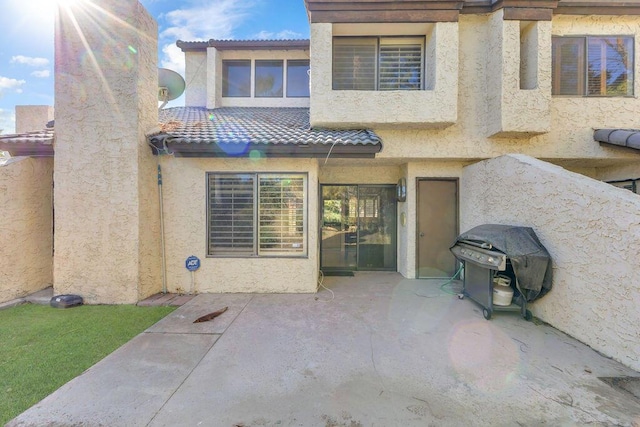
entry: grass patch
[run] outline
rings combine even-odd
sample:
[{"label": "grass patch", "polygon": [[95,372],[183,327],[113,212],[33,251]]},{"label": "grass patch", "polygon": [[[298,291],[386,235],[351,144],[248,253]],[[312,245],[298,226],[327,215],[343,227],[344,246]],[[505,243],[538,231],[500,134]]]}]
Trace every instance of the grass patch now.
[{"label": "grass patch", "polygon": [[58,309],[47,306],[27,304],[0,311],[0,426],[4,424],[38,402],[64,384],[80,374],[119,347],[174,310],[176,307],[141,307],[129,305],[107,306],[82,306],[66,309]]}]

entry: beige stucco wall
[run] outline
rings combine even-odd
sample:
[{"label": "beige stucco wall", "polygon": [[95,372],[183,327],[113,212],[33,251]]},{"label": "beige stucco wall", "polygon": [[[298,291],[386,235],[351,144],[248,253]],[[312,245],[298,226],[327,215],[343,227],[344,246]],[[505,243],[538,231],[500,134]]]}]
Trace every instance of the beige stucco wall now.
[{"label": "beige stucco wall", "polygon": [[406,254],[404,259],[399,264],[399,272],[408,278],[416,278],[417,223],[416,211],[417,213],[417,180],[420,178],[460,178],[464,164],[460,162],[448,162],[426,161],[423,162],[409,162],[407,165],[407,201],[399,204],[400,213],[405,212],[407,219],[406,226],[401,228],[400,236],[404,236],[403,245],[406,245]]},{"label": "beige stucco wall", "polygon": [[209,82],[207,77],[208,73],[208,57],[206,52],[202,51],[190,51],[185,53],[185,82],[187,85],[185,91],[185,106],[190,107],[205,107],[207,104],[207,89]]},{"label": "beige stucco wall", "polygon": [[[600,127],[612,127],[631,128],[637,127],[637,116],[636,111],[640,111],[640,102],[637,97],[616,98],[552,97],[550,110],[551,128],[550,132],[528,138],[523,137],[526,133],[489,138],[493,114],[488,107],[486,82],[490,80],[487,62],[489,39],[488,23],[493,15],[461,15],[459,24],[460,34],[460,55],[458,105],[458,122],[445,129],[386,129],[384,125],[372,127],[384,141],[383,150],[377,157],[381,159],[474,160],[489,158],[511,153],[521,153],[551,161],[563,162],[569,159],[580,160],[572,163],[572,168],[593,167],[592,159],[613,159],[623,161],[635,161],[638,155],[631,150],[602,146],[593,140],[593,129]],[[554,17],[552,33],[564,33],[570,31],[581,34],[598,33],[616,33],[636,35],[636,43],[640,42],[640,18],[622,17],[607,20],[585,17]],[[518,88],[519,68],[513,56],[504,56],[503,61],[514,61],[509,67],[513,70],[512,87]],[[524,120],[528,123],[543,120],[526,114],[526,107],[518,120]],[[636,75],[640,75],[640,61],[636,61]],[[636,79],[636,93],[640,93],[639,79]],[[530,91],[517,89],[522,95]],[[519,28],[519,24],[514,26],[514,34]],[[540,77],[547,72],[540,70]]]},{"label": "beige stucco wall", "polygon": [[[200,293],[209,292],[316,292],[318,276],[318,162],[314,159],[197,159],[162,157],[161,161],[163,172],[163,188],[168,288],[170,292],[189,292],[191,287],[191,273],[184,267],[187,256],[196,255],[201,261],[201,268],[194,273],[196,291]],[[206,229],[207,195],[206,172],[239,172],[243,171],[288,173],[299,172],[308,174],[307,237],[308,257],[207,257],[207,233]]]},{"label": "beige stucco wall", "polygon": [[54,119],[54,110],[52,106],[42,105],[20,105],[15,107],[16,119],[16,134],[42,130],[45,129],[47,123]]},{"label": "beige stucco wall", "polygon": [[[416,216],[417,206],[417,179],[422,178],[451,178],[458,179],[461,175],[465,163],[453,161],[421,161],[393,164],[382,164],[367,160],[351,161],[356,165],[349,165],[347,160],[332,161],[326,166],[321,163],[320,184],[396,184],[400,178],[406,178],[407,194],[406,202],[398,202],[397,207],[397,216],[398,220],[397,231],[397,270],[406,278],[416,278],[416,240],[417,220]],[[403,224],[401,220],[403,214],[407,221]]]},{"label": "beige stucco wall", "polygon": [[[638,97],[618,98],[550,97],[551,34],[628,34],[636,36],[636,44],[640,43],[640,19],[626,16],[602,17],[555,16],[552,22],[537,22],[538,89],[520,89],[520,36],[522,23],[518,21],[501,22],[499,13],[483,15],[461,15],[456,31],[451,27],[443,27],[458,34],[444,42],[445,57],[451,54],[457,59],[447,64],[457,64],[457,69],[442,65],[435,74],[454,79],[445,85],[457,86],[457,98],[448,96],[447,101],[414,102],[413,94],[408,91],[390,95],[399,99],[385,100],[380,107],[375,97],[388,95],[366,91],[331,91],[331,41],[337,30],[330,24],[311,24],[311,31],[311,117],[312,123],[342,126],[370,126],[383,138],[384,148],[377,156],[379,159],[476,160],[512,153],[521,153],[552,161],[563,162],[569,159],[579,159],[583,163],[573,163],[572,168],[594,167],[589,162],[595,159],[635,160],[638,155],[630,151],[602,146],[593,140],[593,129],[601,127],[637,128],[637,113],[640,109]],[[430,108],[439,108],[455,100],[457,107],[456,123],[443,129],[413,129],[404,122]],[[394,24],[379,24],[374,26],[379,34],[399,34],[412,26],[402,25],[403,31]],[[503,46],[491,41],[494,31],[508,36]],[[339,27],[341,36],[349,31],[360,34],[354,26]],[[398,129],[389,129],[388,121],[401,123]],[[640,61],[635,62],[636,75],[640,75]],[[636,79],[635,92],[640,93],[640,79]],[[499,137],[488,137],[498,131],[496,123],[500,123]],[[501,105],[492,107],[490,103],[499,101]],[[531,133],[550,131],[533,137]],[[455,53],[457,39],[460,51]],[[497,75],[494,67],[502,70]],[[497,65],[496,58],[503,59]],[[500,54],[494,53],[500,47]],[[536,62],[527,58],[528,63]]]},{"label": "beige stucco wall", "polygon": [[[207,74],[206,108],[233,107],[309,107],[309,97],[286,97],[286,60],[309,60],[309,51],[300,49],[284,50],[219,50],[211,46],[207,50],[206,70],[199,73],[195,81],[202,80],[202,74]],[[223,60],[251,60],[251,97],[222,97],[222,64]],[[255,87],[255,60],[283,60],[283,97],[266,98],[254,97]],[[200,90],[197,88],[188,88],[187,92]],[[188,53],[187,57],[194,54]]]},{"label": "beige stucco wall", "polygon": [[600,168],[597,171],[597,179],[604,181],[610,181],[634,179],[640,179],[640,154],[639,152],[637,161],[632,163],[621,165],[612,166]]},{"label": "beige stucco wall", "polygon": [[53,201],[52,197],[53,187],[53,158],[13,158],[0,167],[0,260],[0,303],[21,297],[51,285],[53,281],[52,237]]},{"label": "beige stucco wall", "polygon": [[[56,293],[74,293],[82,295],[87,303],[133,303],[152,293],[160,291],[160,263],[159,214],[156,184],[155,160],[147,144],[145,133],[157,125],[157,24],[137,0],[111,0],[101,3],[101,9],[70,5],[74,19],[61,12],[56,27],[56,149],[54,174],[55,186],[55,234],[54,289]],[[92,56],[86,55],[87,44],[92,51]],[[135,50],[121,49],[131,45]]]},{"label": "beige stucco wall", "polygon": [[603,353],[635,369],[640,369],[640,337],[638,327],[640,323],[640,265],[637,260],[640,249],[640,197],[632,193],[526,156],[516,155],[501,157],[477,163],[464,169],[461,184],[461,231],[483,223],[498,223],[531,226],[552,257],[553,267],[553,288],[546,296],[528,306],[536,316]]},{"label": "beige stucco wall", "polygon": [[206,104],[207,108],[212,109],[221,106],[222,84],[222,59],[217,49],[210,46],[207,50],[207,81]]},{"label": "beige stucco wall", "polygon": [[[507,136],[511,135],[515,137],[548,132],[551,124],[550,110],[551,98],[551,71],[549,65],[551,61],[551,22],[543,21],[532,23],[528,36],[537,40],[528,44],[529,49],[522,49],[522,34],[520,21],[503,20],[503,10],[501,9],[492,14],[484,25],[488,27],[486,90],[487,108],[489,116],[487,136]],[[534,88],[522,90],[521,73],[521,63],[536,67],[537,81]]]},{"label": "beige stucco wall", "polygon": [[[324,160],[320,160],[321,167],[320,172],[320,184],[395,184],[402,175],[402,166],[398,165],[383,165],[377,164],[375,160],[368,160],[350,161],[340,160],[341,164],[335,165],[331,163],[327,165],[323,164]],[[347,162],[351,162],[351,164],[344,164]]]},{"label": "beige stucco wall", "polygon": [[[458,73],[458,23],[408,24],[389,26],[373,24],[360,24],[344,25],[321,23],[313,23],[311,29],[311,125],[321,127],[357,128],[362,127],[445,127],[457,121]],[[435,53],[435,61],[427,64],[426,74],[433,79],[428,84],[427,90],[413,91],[368,91],[332,90],[332,37],[339,35],[386,35],[384,34],[419,36],[426,36],[426,51]]]},{"label": "beige stucco wall", "polygon": [[[552,130],[544,139],[556,143],[549,146],[547,150],[552,157],[564,156],[573,157],[619,157],[632,158],[638,155],[630,151],[606,147],[592,141],[594,128],[638,128],[637,112],[640,111],[640,77],[640,61],[635,61],[634,66],[635,75],[634,90],[635,96],[626,98],[616,97],[566,97],[554,96],[552,100]],[[640,18],[629,16],[585,16],[581,17],[561,15],[554,17],[552,32],[554,36],[582,35],[629,35],[635,37],[635,53],[640,52]]]}]

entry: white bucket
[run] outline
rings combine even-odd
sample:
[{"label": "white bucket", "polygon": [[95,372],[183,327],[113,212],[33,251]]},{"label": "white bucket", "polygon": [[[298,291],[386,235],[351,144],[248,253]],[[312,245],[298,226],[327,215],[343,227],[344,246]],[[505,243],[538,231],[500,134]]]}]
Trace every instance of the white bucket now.
[{"label": "white bucket", "polygon": [[493,305],[502,306],[508,306],[511,304],[514,292],[512,287],[508,286],[496,285],[494,283],[493,290]]}]

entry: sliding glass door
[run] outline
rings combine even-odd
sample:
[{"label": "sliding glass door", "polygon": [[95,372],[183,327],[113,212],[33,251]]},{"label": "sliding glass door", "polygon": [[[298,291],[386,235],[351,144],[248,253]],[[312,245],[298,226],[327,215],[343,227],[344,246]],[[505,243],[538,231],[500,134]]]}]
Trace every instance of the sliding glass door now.
[{"label": "sliding glass door", "polygon": [[323,185],[321,205],[322,213],[321,268],[327,271],[352,270],[396,270],[396,205],[394,185]]}]

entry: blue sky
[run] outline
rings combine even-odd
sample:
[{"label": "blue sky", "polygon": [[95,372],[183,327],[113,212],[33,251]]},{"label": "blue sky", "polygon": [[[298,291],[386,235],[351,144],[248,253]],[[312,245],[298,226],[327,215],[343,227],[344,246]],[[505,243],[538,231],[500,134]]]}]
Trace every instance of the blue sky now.
[{"label": "blue sky", "polygon": [[[215,39],[296,39],[309,38],[309,27],[303,0],[139,0],[159,23],[159,67],[170,68],[184,75],[183,53],[174,45],[177,39],[188,41]],[[0,25],[4,33],[0,40],[0,128],[4,134],[15,133],[15,105],[54,105],[53,92],[54,83],[53,68],[53,32],[55,0],[1,0]],[[172,105],[181,103],[179,98]],[[98,3],[102,0],[90,0]]]}]

